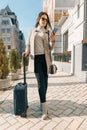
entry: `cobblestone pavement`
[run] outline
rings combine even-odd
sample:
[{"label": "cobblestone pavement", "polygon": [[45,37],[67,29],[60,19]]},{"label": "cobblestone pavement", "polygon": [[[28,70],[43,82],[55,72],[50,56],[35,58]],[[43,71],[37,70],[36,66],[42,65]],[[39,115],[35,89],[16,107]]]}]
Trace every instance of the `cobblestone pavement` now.
[{"label": "cobblestone pavement", "polygon": [[49,75],[49,85],[47,93],[47,102],[49,109],[49,118],[46,120],[42,120],[41,118],[41,114],[42,114],[39,108],[40,103],[39,102],[39,98],[37,88],[37,84],[36,79],[33,73],[27,73],[28,94],[28,99],[29,107],[27,111],[27,118],[23,118],[19,116],[15,116],[14,114],[13,99],[13,91],[14,85],[18,83],[19,82],[23,82],[23,75],[20,75],[20,79],[15,81],[14,80],[13,87],[8,90],[4,91],[5,92],[0,93],[0,130],[87,130],[87,84],[82,82],[78,79],[75,77],[63,72],[58,72],[57,74],[53,75]]}]

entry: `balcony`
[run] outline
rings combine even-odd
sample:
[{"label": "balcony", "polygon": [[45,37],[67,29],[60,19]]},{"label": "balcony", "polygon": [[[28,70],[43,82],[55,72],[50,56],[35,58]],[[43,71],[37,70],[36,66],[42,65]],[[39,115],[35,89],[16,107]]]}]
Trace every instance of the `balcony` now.
[{"label": "balcony", "polygon": [[64,15],[66,16],[63,16],[59,19],[58,24],[58,26],[62,26],[62,25],[66,20],[68,16]]},{"label": "balcony", "polygon": [[69,15],[68,10],[59,10],[56,12],[54,12],[54,21],[59,23],[58,24],[60,27],[65,21]]},{"label": "balcony", "polygon": [[57,9],[69,9],[74,7],[75,5],[75,1],[77,0],[55,0],[54,8]]},{"label": "balcony", "polygon": [[70,63],[71,61],[71,51],[66,51],[62,53],[53,53],[54,57],[54,60],[57,61],[66,62]]}]

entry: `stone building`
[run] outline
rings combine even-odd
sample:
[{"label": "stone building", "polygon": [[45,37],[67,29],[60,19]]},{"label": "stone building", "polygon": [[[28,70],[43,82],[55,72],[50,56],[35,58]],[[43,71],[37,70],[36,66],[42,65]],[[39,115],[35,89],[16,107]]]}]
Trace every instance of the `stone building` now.
[{"label": "stone building", "polygon": [[[6,6],[5,9],[1,9],[0,12],[0,36],[3,40],[4,44],[6,47],[7,54],[9,55],[10,50],[13,49],[17,49],[19,53],[19,54],[21,58],[21,53],[22,53],[21,51],[25,49],[25,42],[24,37],[22,31],[21,32],[19,28],[19,24],[17,18],[17,17],[14,12],[12,12],[10,8],[8,7],[10,6]],[[21,47],[23,48],[20,48]]]}]

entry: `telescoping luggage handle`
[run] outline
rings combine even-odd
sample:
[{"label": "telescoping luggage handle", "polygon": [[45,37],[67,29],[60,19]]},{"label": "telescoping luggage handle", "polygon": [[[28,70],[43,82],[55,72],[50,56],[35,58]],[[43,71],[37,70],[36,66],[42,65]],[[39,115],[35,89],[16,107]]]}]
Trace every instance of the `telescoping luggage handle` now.
[{"label": "telescoping luggage handle", "polygon": [[25,61],[26,57],[24,55],[23,58],[23,67],[24,79],[24,84],[26,84],[26,70],[25,63],[26,59]]}]

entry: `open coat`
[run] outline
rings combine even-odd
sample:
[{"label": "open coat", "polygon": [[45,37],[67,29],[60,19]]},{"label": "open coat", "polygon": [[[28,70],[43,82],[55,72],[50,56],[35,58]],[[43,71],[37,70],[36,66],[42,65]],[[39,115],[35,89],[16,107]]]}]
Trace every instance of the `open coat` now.
[{"label": "open coat", "polygon": [[[28,68],[30,72],[34,72],[34,55],[35,57],[34,51],[35,53],[34,49],[34,45],[35,37],[37,33],[37,28],[33,28],[35,29],[30,30],[27,41],[26,45],[27,43],[26,50],[26,51],[29,55],[29,67]],[[45,36],[44,43],[45,55],[47,67],[47,69],[49,74],[49,68],[51,64],[51,54],[50,56],[51,52],[51,51],[53,48],[51,41],[49,44],[48,41],[48,36],[46,32],[44,34]]]}]

